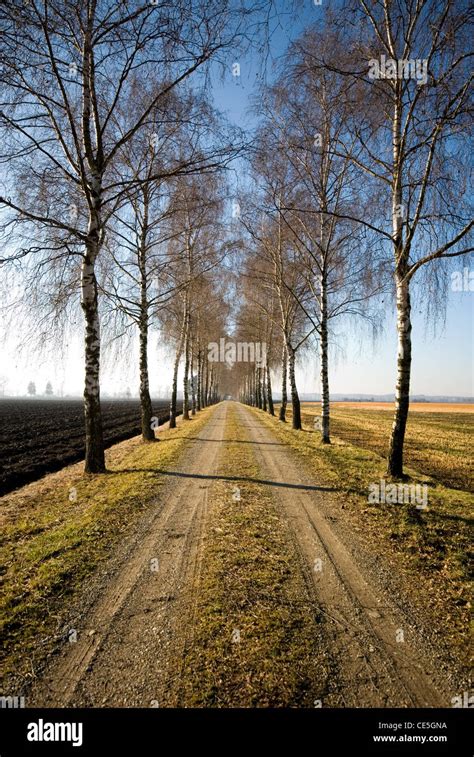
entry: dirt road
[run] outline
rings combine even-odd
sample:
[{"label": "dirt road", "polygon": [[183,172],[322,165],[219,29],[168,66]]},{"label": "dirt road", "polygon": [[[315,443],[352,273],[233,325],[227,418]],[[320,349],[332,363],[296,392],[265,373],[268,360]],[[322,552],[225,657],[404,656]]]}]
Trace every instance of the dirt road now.
[{"label": "dirt road", "polygon": [[80,627],[72,629],[71,641],[66,644],[42,681],[31,690],[30,701],[38,706],[159,706],[165,680],[169,684],[176,672],[168,668],[170,662],[178,657],[178,645],[184,642],[187,630],[185,620],[187,609],[180,600],[181,588],[197,582],[208,507],[208,483],[191,476],[195,473],[215,473],[220,440],[225,429],[226,405],[220,405],[200,436],[205,439],[195,444],[174,471],[167,471],[170,481],[150,514],[145,517],[134,543],[125,543],[119,555],[114,557],[106,586],[95,588],[99,595],[90,612],[82,619]]},{"label": "dirt road", "polygon": [[[292,451],[280,443],[254,412],[237,403],[225,402],[215,407],[210,419],[172,470],[160,471],[168,480],[133,534],[111,558],[107,572],[85,589],[89,598],[87,610],[28,695],[30,706],[128,706],[143,707],[182,704],[179,693],[185,669],[186,653],[193,644],[197,602],[201,591],[201,575],[207,559],[207,543],[213,528],[214,507],[213,494],[216,482],[228,481],[231,487],[243,480],[239,462],[226,459],[226,446],[230,419],[241,429],[238,444],[257,463],[259,475],[246,483],[270,494],[281,527],[291,544],[305,595],[303,599],[321,616],[319,645],[328,663],[330,681],[324,697],[315,706],[358,707],[411,706],[450,706],[451,684],[445,682],[445,664],[417,633],[410,618],[410,608],[370,557],[361,553],[356,540],[343,527],[342,494],[320,486],[308,476]],[[225,476],[220,475],[225,462]]]},{"label": "dirt road", "polygon": [[343,518],[341,494],[322,490],[304,474],[294,457],[285,447],[271,447],[272,436],[243,406],[239,406],[239,413],[257,447],[262,470],[268,478],[280,485],[277,494],[283,518],[290,523],[303,570],[308,570],[318,602],[326,617],[326,631],[337,672],[338,682],[335,688],[334,703],[348,707],[419,706],[447,706],[447,692],[441,693],[440,686],[433,683],[439,662],[428,655],[423,639],[417,639],[413,632],[409,606],[395,603],[393,597],[380,585],[366,556],[358,550],[354,540],[348,533],[346,543],[333,525]]}]

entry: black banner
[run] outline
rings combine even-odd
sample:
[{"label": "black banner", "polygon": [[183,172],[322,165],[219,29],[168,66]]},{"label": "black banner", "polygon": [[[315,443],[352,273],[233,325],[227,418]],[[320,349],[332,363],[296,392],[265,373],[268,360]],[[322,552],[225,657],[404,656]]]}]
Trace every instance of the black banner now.
[{"label": "black banner", "polygon": [[200,748],[207,753],[259,747],[286,749],[291,745],[295,749],[313,744],[315,755],[328,754],[345,749],[358,754],[445,755],[452,757],[472,757],[472,712],[468,709],[335,709],[229,709],[26,709],[0,709],[0,757],[18,757],[24,755],[91,755],[126,754],[128,749],[134,755],[158,754],[188,747],[194,750]]}]

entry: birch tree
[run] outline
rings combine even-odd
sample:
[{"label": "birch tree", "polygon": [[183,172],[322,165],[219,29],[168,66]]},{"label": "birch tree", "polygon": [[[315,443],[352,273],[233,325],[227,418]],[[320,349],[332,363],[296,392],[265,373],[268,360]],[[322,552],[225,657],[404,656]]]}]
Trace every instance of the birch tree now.
[{"label": "birch tree", "polygon": [[383,289],[384,256],[374,243],[373,237],[347,216],[367,205],[373,197],[360,191],[357,172],[351,158],[350,145],[345,155],[339,155],[337,149],[341,135],[345,136],[350,123],[351,107],[350,81],[336,72],[312,66],[312,52],[335,51],[337,40],[328,30],[317,32],[312,30],[307,32],[291,46],[282,64],[282,72],[274,85],[262,91],[264,123],[267,144],[288,164],[285,197],[284,202],[276,203],[282,225],[289,231],[305,273],[306,287],[302,287],[303,300],[296,289],[291,290],[318,336],[320,371],[321,414],[320,425],[322,443],[330,443],[329,360],[330,328],[342,319],[347,329],[349,318],[363,320],[373,329],[380,318],[372,304],[372,297]]},{"label": "birch tree", "polygon": [[220,226],[219,218],[222,211],[222,183],[217,175],[183,178],[174,183],[172,201],[170,205],[170,234],[173,238],[169,246],[170,252],[175,262],[169,269],[168,278],[179,290],[178,302],[172,305],[174,328],[179,324],[177,331],[175,329],[176,340],[170,408],[170,427],[174,427],[176,418],[178,370],[182,355],[184,359],[183,386],[183,419],[189,420],[189,379],[191,350],[195,323],[193,309],[196,291],[200,284],[201,277],[215,267],[226,246],[225,239],[221,244],[216,235]]},{"label": "birch tree", "polygon": [[149,382],[149,334],[154,315],[174,293],[174,289],[164,291],[161,285],[162,276],[168,264],[164,249],[168,239],[162,227],[167,219],[167,189],[161,182],[149,182],[145,179],[133,192],[126,203],[115,215],[109,233],[106,253],[102,258],[103,264],[100,269],[99,290],[103,296],[105,308],[118,316],[115,320],[115,338],[122,337],[130,326],[134,326],[138,334],[139,389],[142,437],[144,441],[155,441],[155,436],[152,424],[153,413]]},{"label": "birch tree", "polygon": [[[26,3],[15,0],[5,0],[0,7],[2,69],[0,73],[3,94],[0,115],[0,159],[7,169],[0,205],[6,215],[5,229],[16,221],[40,229],[45,239],[50,233],[65,237],[68,251],[80,256],[81,302],[84,316],[86,472],[100,472],[105,469],[100,396],[100,331],[96,263],[105,239],[108,222],[121,197],[135,182],[134,172],[120,174],[117,168],[123,150],[139,130],[153,129],[153,111],[160,102],[241,36],[238,27],[242,10],[214,0],[170,4],[136,3],[126,0],[32,0]],[[209,154],[201,154],[159,169],[153,180],[200,168],[211,161]],[[42,252],[42,245],[34,244],[6,256],[10,259]],[[48,192],[60,184],[63,188],[59,202],[51,204]]]},{"label": "birch tree", "polygon": [[296,360],[315,330],[300,305],[307,297],[308,292],[307,281],[299,258],[298,251],[283,223],[280,211],[285,183],[285,176],[270,162],[268,153],[261,152],[260,161],[255,161],[254,165],[260,183],[267,182],[261,204],[254,208],[248,203],[249,211],[242,216],[242,222],[254,246],[252,251],[263,264],[255,266],[255,274],[260,277],[267,291],[272,290],[275,296],[275,309],[270,312],[277,315],[275,324],[281,334],[282,348],[281,364],[282,382],[281,389],[282,397],[279,416],[280,421],[286,421],[287,389],[287,381],[289,381],[292,406],[292,426],[296,429],[302,429],[300,403],[296,379]]},{"label": "birch tree", "polygon": [[394,420],[391,434],[388,459],[388,473],[395,477],[403,477],[403,449],[409,408],[412,355],[412,328],[411,303],[413,283],[432,265],[447,265],[451,260],[472,251],[472,203],[469,197],[466,168],[469,149],[469,132],[472,114],[472,81],[470,44],[472,23],[467,3],[442,0],[414,3],[404,0],[397,4],[384,0],[371,4],[358,0],[347,5],[344,16],[352,21],[342,37],[346,52],[342,60],[336,51],[326,55],[314,50],[310,52],[314,65],[330,71],[335,71],[351,80],[353,114],[350,129],[341,136],[337,153],[342,156],[349,155],[360,171],[361,186],[375,186],[380,199],[372,205],[370,216],[354,212],[351,217],[377,235],[392,253],[397,323],[397,376]]},{"label": "birch tree", "polygon": [[[158,313],[168,301],[190,284],[193,272],[188,270],[185,281],[170,273],[180,271],[183,256],[189,249],[180,250],[178,245],[173,246],[183,233],[182,205],[183,201],[182,186],[184,180],[152,180],[160,163],[182,162],[185,154],[196,154],[201,148],[201,141],[213,139],[216,146],[225,139],[226,131],[204,97],[182,92],[179,100],[176,96],[167,104],[166,113],[155,111],[156,130],[150,135],[142,131],[132,140],[126,151],[126,170],[133,170],[135,175],[134,184],[127,196],[125,204],[113,216],[109,236],[112,247],[105,264],[105,281],[100,287],[109,301],[137,327],[139,338],[139,365],[142,436],[145,441],[152,441],[156,439],[152,425],[153,414],[149,386],[148,344],[150,327],[157,319]],[[204,172],[196,180],[208,185],[210,180]]]}]

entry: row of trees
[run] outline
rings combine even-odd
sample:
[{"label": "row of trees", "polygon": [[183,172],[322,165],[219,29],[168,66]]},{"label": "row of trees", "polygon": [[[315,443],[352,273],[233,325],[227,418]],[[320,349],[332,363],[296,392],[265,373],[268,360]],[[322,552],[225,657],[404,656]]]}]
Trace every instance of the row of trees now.
[{"label": "row of trees", "polygon": [[[36,396],[37,391],[36,388],[36,384],[34,381],[30,381],[27,387],[27,391],[28,395],[32,396]],[[53,396],[54,394],[52,385],[49,380],[46,385],[44,394],[47,396]]]},{"label": "row of trees", "polygon": [[[290,47],[272,84],[263,84],[257,96],[260,126],[253,140],[244,139],[212,109],[208,95],[208,70],[260,32],[271,3],[204,0],[155,3],[108,0],[5,0],[0,7],[1,59],[0,156],[4,189],[0,197],[4,251],[1,262],[18,269],[29,301],[50,329],[62,321],[75,322],[78,292],[84,324],[86,472],[102,472],[105,466],[100,403],[100,369],[104,333],[117,337],[137,335],[143,438],[154,439],[149,382],[149,334],[154,327],[174,350],[170,424],[176,421],[179,366],[183,367],[183,417],[237,386],[241,398],[273,412],[272,381],[281,376],[280,419],[286,419],[289,385],[294,428],[302,428],[295,368],[299,357],[318,346],[322,403],[321,430],[323,443],[330,443],[330,356],[335,332],[352,321],[376,329],[390,292],[395,294],[398,337],[396,409],[390,445],[389,473],[402,476],[411,368],[411,299],[414,280],[432,296],[451,258],[471,252],[472,216],[466,178],[472,76],[469,70],[469,19],[467,3],[439,0],[420,3],[352,0],[303,33]],[[230,322],[235,339],[266,344],[266,363],[227,366],[207,360],[208,345],[228,333]],[[246,144],[251,188],[241,200],[240,234],[225,224],[226,171]],[[239,252],[232,285],[225,262],[236,248]]]},{"label": "row of trees", "polygon": [[[200,404],[216,394],[216,371],[204,365],[202,347],[213,318],[202,311],[212,288],[212,265],[225,251],[209,230],[220,204],[218,175],[241,150],[239,138],[212,110],[207,97],[209,65],[229,64],[224,56],[257,33],[266,3],[207,0],[162,2],[110,0],[5,0],[0,6],[1,43],[0,159],[3,169],[0,203],[5,250],[1,261],[20,268],[30,302],[42,309],[51,330],[62,316],[74,323],[74,297],[79,289],[84,324],[86,472],[101,472],[105,469],[100,396],[101,326],[119,322],[119,313],[138,327],[140,343],[140,388],[144,437],[151,440],[147,341],[150,320],[159,313],[168,336],[178,334],[175,366],[184,352],[186,359],[186,379],[197,365]],[[176,413],[176,368],[170,419],[173,426]],[[188,383],[185,379],[184,413],[189,413]],[[218,315],[213,326],[223,329]]]},{"label": "row of trees", "polygon": [[[280,419],[285,420],[287,373],[291,394],[294,429],[302,428],[294,358],[315,340],[319,346],[322,442],[330,443],[329,371],[330,337],[339,321],[347,329],[349,319],[377,328],[388,293],[395,291],[398,342],[395,416],[390,441],[388,472],[396,478],[403,475],[403,450],[409,403],[411,363],[411,295],[416,278],[432,308],[449,260],[472,251],[472,200],[469,194],[467,169],[472,119],[472,78],[468,40],[472,30],[467,4],[447,0],[419,3],[366,2],[347,4],[344,18],[327,15],[324,28],[307,30],[289,49],[275,82],[258,93],[258,109],[263,115],[251,159],[254,186],[243,219],[250,251],[245,268],[246,283],[241,323],[241,336],[268,343],[270,367],[279,366],[282,376]],[[257,366],[241,377],[240,397],[273,413],[269,376]],[[403,62],[387,72],[382,61]]]}]

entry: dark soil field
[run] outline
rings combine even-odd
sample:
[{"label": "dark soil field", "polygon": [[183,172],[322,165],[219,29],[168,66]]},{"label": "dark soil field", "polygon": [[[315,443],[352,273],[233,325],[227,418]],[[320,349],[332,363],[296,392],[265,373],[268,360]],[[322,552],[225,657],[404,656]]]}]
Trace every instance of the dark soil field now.
[{"label": "dark soil field", "polygon": [[[84,426],[83,405],[81,400],[4,399],[0,401],[0,496],[49,472],[57,471],[64,466],[81,460],[84,456]],[[140,433],[140,408],[138,400],[103,400],[102,404],[105,442],[108,446]],[[163,424],[169,417],[169,400],[153,400],[154,413]]]}]

